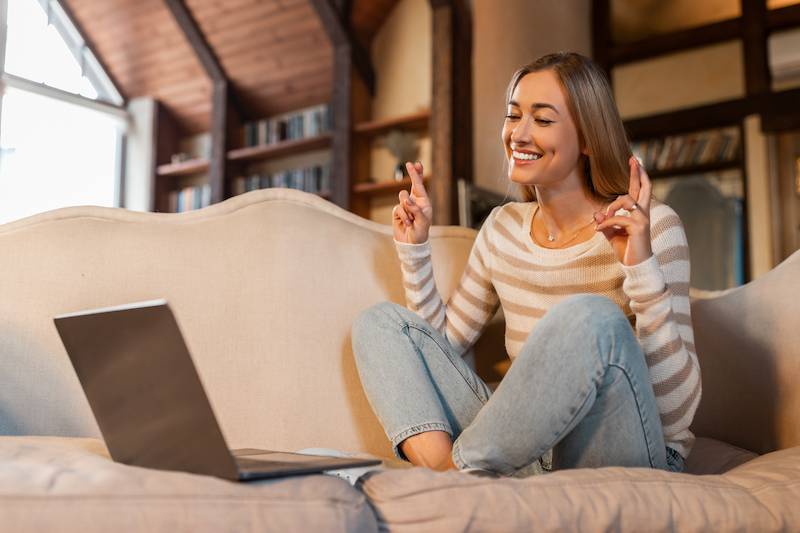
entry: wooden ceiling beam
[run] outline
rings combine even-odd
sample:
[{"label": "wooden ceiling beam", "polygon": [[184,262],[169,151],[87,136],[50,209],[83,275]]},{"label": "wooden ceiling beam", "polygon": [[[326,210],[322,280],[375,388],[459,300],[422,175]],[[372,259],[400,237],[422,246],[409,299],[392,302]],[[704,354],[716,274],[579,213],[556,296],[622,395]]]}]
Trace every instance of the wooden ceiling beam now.
[{"label": "wooden ceiling beam", "polygon": [[[351,60],[353,65],[368,88],[371,95],[375,93],[375,75],[371,63],[370,57],[353,34],[349,22],[349,8],[353,5],[349,2],[338,0],[310,0],[335,50],[344,47],[350,48]],[[340,8],[348,12],[339,11]],[[334,53],[339,55],[339,50]]]},{"label": "wooden ceiling beam", "polygon": [[217,58],[183,0],[163,0],[183,32],[204,69],[213,82],[227,82],[227,78],[223,69]]},{"label": "wooden ceiling beam", "polygon": [[[209,179],[211,187],[211,203],[217,203],[223,201],[226,197],[225,176],[227,141],[228,106],[234,99],[230,93],[229,82],[224,70],[183,0],[163,0],[170,11],[189,42],[196,55],[212,82],[212,101],[210,127],[211,141],[211,155],[209,167]],[[234,105],[241,117],[241,107],[237,104]]]}]

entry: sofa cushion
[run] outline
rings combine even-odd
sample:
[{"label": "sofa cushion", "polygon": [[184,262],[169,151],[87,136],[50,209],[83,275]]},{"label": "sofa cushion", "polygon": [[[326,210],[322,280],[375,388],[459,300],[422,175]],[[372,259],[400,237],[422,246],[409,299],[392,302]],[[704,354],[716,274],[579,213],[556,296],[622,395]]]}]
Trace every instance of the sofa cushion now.
[{"label": "sofa cushion", "polygon": [[695,300],[692,304],[692,317],[698,358],[702,373],[703,393],[691,428],[697,436],[714,438],[760,454],[800,445],[800,395],[797,384],[800,373],[800,328],[796,325],[800,310],[800,250],[759,279],[714,298]]},{"label": "sofa cushion", "polygon": [[757,531],[761,533],[794,530],[800,522],[800,446],[758,457],[718,475],[701,476],[635,468],[575,469],[521,479],[509,478],[493,479],[481,478],[454,471],[439,473],[424,468],[374,473],[363,482],[362,488],[375,508],[381,531],[417,532],[618,531],[624,532],[659,531],[700,532],[715,531]]},{"label": "sofa cushion", "polygon": [[684,465],[685,472],[696,475],[704,475],[723,474],[736,467],[756,458],[757,454],[714,439],[697,437],[691,452]]},{"label": "sofa cushion", "polygon": [[345,531],[371,532],[377,530],[375,518],[363,495],[343,480],[335,476],[316,475],[253,483],[236,483],[205,476],[132,467],[110,461],[103,442],[98,440],[55,437],[0,437],[0,521],[3,531],[24,531],[97,532],[118,531],[169,532],[272,531],[276,532]]}]

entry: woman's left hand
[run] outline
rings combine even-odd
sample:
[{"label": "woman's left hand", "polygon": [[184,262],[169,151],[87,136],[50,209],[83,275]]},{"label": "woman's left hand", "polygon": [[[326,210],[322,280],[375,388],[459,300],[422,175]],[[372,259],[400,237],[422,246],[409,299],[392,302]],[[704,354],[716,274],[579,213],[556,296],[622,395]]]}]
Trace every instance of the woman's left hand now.
[{"label": "woman's left hand", "polygon": [[[616,199],[608,208],[605,214],[596,212],[595,217],[597,223],[596,230],[603,232],[620,262],[626,266],[633,266],[648,260],[652,255],[650,232],[650,207],[652,191],[652,184],[646,172],[635,157],[631,157],[629,163],[631,168],[629,193]],[[629,211],[629,216],[624,216],[614,214],[621,209]]]}]

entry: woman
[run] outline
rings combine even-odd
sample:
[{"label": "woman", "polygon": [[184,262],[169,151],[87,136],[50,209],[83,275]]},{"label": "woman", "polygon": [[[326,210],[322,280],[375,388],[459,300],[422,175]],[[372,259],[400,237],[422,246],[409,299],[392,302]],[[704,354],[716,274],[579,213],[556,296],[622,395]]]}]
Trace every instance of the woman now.
[{"label": "woman", "polygon": [[[459,284],[446,306],[434,286],[428,233],[433,212],[421,178],[422,165],[407,165],[413,184],[410,192],[402,191],[394,211],[394,236],[401,263],[409,308],[390,303],[379,304],[359,315],[353,330],[353,348],[364,389],[397,454],[415,465],[438,469],[479,469],[502,475],[526,475],[544,470],[582,467],[635,466],[681,471],[694,439],[688,428],[700,399],[700,373],[694,349],[688,296],[689,266],[687,242],[679,219],[672,209],[651,199],[652,185],[645,171],[632,155],[611,91],[602,71],[591,61],[573,53],[547,55],[517,71],[508,89],[508,110],[502,133],[510,180],[520,185],[524,201],[496,208],[482,226]],[[501,304],[506,318],[506,347],[514,363],[494,393],[461,360]]]}]

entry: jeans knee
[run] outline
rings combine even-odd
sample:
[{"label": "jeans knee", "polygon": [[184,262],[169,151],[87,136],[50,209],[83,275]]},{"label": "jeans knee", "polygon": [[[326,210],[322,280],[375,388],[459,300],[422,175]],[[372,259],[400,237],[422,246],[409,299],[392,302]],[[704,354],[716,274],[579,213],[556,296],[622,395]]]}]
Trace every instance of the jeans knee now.
[{"label": "jeans knee", "polygon": [[370,307],[362,311],[355,319],[351,331],[352,341],[356,357],[359,358],[360,352],[357,348],[361,343],[381,336],[389,328],[397,327],[397,308],[401,306],[392,302],[381,302]]},{"label": "jeans knee", "polygon": [[372,332],[385,325],[386,319],[397,312],[393,310],[399,305],[392,302],[381,302],[370,307],[362,311],[355,319],[352,328],[353,336],[359,335],[366,333]]}]

